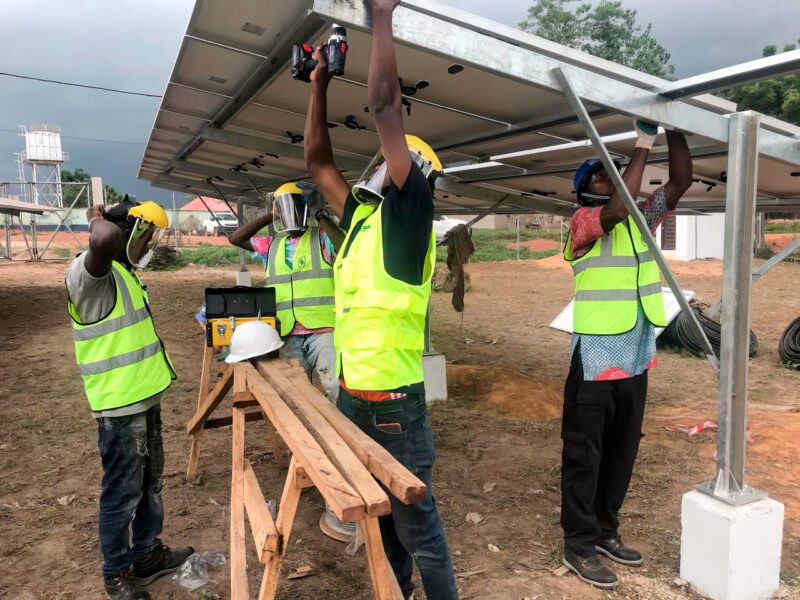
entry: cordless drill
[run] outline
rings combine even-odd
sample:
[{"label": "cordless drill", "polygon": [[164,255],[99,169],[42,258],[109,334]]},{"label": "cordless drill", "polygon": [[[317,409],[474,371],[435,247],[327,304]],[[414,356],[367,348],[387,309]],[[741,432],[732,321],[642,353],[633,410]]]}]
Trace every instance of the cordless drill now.
[{"label": "cordless drill", "polygon": [[[348,50],[346,28],[334,24],[328,41],[323,47],[327,64],[328,72],[331,76],[343,76],[345,69],[346,55]],[[293,79],[310,82],[312,74],[317,65],[317,61],[313,59],[314,48],[309,44],[295,44],[292,48],[292,62],[291,67]]]}]

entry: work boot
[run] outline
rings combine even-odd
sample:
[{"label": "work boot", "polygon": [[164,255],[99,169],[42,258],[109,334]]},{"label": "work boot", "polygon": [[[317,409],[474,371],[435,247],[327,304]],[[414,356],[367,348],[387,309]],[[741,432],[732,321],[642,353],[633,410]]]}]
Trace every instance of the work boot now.
[{"label": "work boot", "polygon": [[618,563],[630,566],[640,566],[643,562],[643,555],[638,551],[626,546],[619,537],[614,536],[609,538],[604,539],[597,543],[596,548],[597,552],[601,553]]},{"label": "work boot", "polygon": [[130,572],[126,572],[116,576],[104,577],[105,596],[109,600],[151,600],[151,595],[142,589]]},{"label": "work boot", "polygon": [[617,576],[608,568],[602,564],[596,554],[588,557],[582,557],[566,549],[563,561],[564,566],[575,573],[581,580],[591,585],[599,588],[608,589],[615,588],[618,583]]},{"label": "work boot", "polygon": [[148,585],[160,577],[177,570],[194,552],[193,547],[183,547],[172,550],[157,539],[156,544],[146,557],[134,559],[132,571],[137,583],[143,586]]}]

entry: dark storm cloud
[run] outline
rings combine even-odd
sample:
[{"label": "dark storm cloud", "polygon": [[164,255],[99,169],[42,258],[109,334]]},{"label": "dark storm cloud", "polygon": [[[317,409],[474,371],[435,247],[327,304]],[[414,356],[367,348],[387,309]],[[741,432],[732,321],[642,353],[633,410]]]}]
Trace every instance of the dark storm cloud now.
[{"label": "dark storm cloud", "polygon": [[[195,0],[116,0],[112,2],[97,0],[39,0],[35,2],[4,2],[0,30],[4,48],[0,71],[161,94],[168,79]],[[62,141],[70,157],[67,168],[81,167],[100,176],[120,190],[135,193],[140,199],[151,198],[168,203],[170,195],[134,178],[160,100],[132,97],[0,77],[0,129],[16,130],[18,125],[45,123],[61,125],[63,135],[137,142],[141,145],[104,144],[68,139]],[[780,47],[800,37],[800,2],[793,0],[624,0],[625,5],[638,10],[641,23],[652,22],[654,34],[669,50],[680,78],[760,57],[762,47],[773,42]],[[530,0],[445,0],[453,6],[514,26],[525,17]],[[13,154],[23,149],[23,138],[0,130],[0,181],[17,178]]]},{"label": "dark storm cloud", "polygon": [[[149,93],[162,94],[169,77],[194,0],[172,0],[165,2],[146,0],[117,0],[110,2],[84,0],[4,3],[0,31],[4,46],[0,71]],[[16,126],[43,123],[60,125],[64,136],[140,142],[139,145],[105,144],[64,138],[61,142],[70,159],[65,168],[81,167],[122,191],[135,193],[139,199],[152,198],[163,202],[171,197],[169,193],[151,188],[148,182],[136,180],[136,173],[159,103],[159,99],[129,96],[0,77],[0,130],[18,130]],[[13,153],[24,149],[24,139],[13,134],[0,131],[0,180],[15,180],[17,175]]]}]

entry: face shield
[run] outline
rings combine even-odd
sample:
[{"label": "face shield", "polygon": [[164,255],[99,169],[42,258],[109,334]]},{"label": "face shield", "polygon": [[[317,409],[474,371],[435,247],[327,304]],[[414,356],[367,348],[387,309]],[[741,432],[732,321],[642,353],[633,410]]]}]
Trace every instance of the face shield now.
[{"label": "face shield", "polygon": [[[384,161],[373,171],[372,175],[356,184],[354,186],[352,190],[353,195],[358,202],[362,204],[379,204],[384,198],[384,191],[388,186],[390,182],[388,174],[388,164]],[[433,174],[434,168],[432,163],[424,158],[421,154],[409,151],[410,156],[413,162],[419,167],[426,178],[430,178]]]},{"label": "face shield", "polygon": [[274,198],[273,211],[274,221],[273,221],[276,232],[288,231],[291,232],[302,232],[307,229],[308,217],[308,207],[299,194],[280,194]]},{"label": "face shield", "polygon": [[127,243],[126,250],[127,257],[131,265],[136,268],[142,269],[146,268],[153,256],[155,250],[162,238],[165,230],[150,222],[138,217],[135,222]]}]

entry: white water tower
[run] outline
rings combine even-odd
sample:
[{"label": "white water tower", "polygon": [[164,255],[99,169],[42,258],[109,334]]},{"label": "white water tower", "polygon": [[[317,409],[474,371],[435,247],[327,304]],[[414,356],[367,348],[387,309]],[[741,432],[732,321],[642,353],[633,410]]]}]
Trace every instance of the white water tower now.
[{"label": "white water tower", "polygon": [[26,139],[26,148],[24,152],[18,155],[19,165],[19,179],[22,186],[25,199],[36,204],[62,208],[63,201],[60,166],[67,160],[67,154],[62,150],[59,126],[49,125],[32,125],[29,131],[25,126],[20,126],[21,134]]}]

